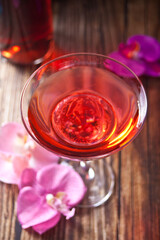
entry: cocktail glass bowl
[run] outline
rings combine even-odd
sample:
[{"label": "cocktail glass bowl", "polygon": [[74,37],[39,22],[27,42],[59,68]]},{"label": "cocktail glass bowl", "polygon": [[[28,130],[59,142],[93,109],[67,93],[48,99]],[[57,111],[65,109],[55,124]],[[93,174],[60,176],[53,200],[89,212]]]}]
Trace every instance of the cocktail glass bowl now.
[{"label": "cocktail glass bowl", "polygon": [[110,155],[120,150],[134,140],[142,128],[145,118],[147,110],[147,100],[144,88],[138,77],[127,67],[121,63],[115,60],[103,55],[91,53],[77,53],[63,56],[52,60],[38,68],[30,77],[26,83],[22,92],[21,99],[21,114],[23,123],[28,132],[36,142],[45,148],[60,156],[61,164],[67,163],[76,169],[82,177],[87,187],[87,192],[81,206],[86,207],[95,207],[100,205],[107,201],[113,192],[115,179],[111,164]]}]

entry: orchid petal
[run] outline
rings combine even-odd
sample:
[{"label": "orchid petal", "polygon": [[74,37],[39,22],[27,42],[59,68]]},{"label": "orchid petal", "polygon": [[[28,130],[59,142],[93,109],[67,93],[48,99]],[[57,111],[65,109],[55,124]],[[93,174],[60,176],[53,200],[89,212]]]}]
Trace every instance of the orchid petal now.
[{"label": "orchid petal", "polygon": [[[22,125],[21,125],[17,123],[7,123],[2,126],[0,130],[0,150],[3,151],[10,153],[16,153],[14,152],[20,149],[15,149],[16,147],[16,141],[18,141],[18,136],[22,136],[26,134],[26,132]],[[19,143],[20,145],[20,142]]]},{"label": "orchid petal", "polygon": [[39,169],[49,164],[56,163],[59,161],[59,157],[53,153],[40,146],[40,145],[36,143],[35,148],[34,147],[31,151],[32,157],[32,159],[30,163],[31,167],[32,167],[38,170]]},{"label": "orchid petal", "polygon": [[64,217],[65,215],[67,220],[71,218],[75,215],[75,208],[71,208],[73,209],[67,211],[64,215]]},{"label": "orchid petal", "polygon": [[41,223],[57,217],[60,213],[59,213],[48,205],[44,196],[40,196],[40,195],[36,193],[35,189],[31,187],[25,187],[23,188],[22,188],[19,194],[17,204],[17,210],[18,218],[23,228],[27,228]]},{"label": "orchid petal", "polygon": [[127,44],[130,44],[135,42],[139,43],[140,47],[139,53],[138,54],[139,58],[141,58],[145,59],[145,60],[150,62],[157,61],[159,58],[160,60],[160,44],[157,40],[150,36],[142,35],[134,35],[128,39]]},{"label": "orchid petal", "polygon": [[11,157],[6,153],[0,152],[0,181],[10,184],[18,184],[19,180],[19,178],[14,171],[13,166],[11,161],[4,160],[4,158],[8,159]]},{"label": "orchid petal", "polygon": [[158,77],[160,77],[160,62],[151,62],[153,63],[146,62],[146,70],[145,74],[149,76]]},{"label": "orchid petal", "polygon": [[21,173],[22,173],[24,169],[29,167],[29,164],[28,157],[24,155],[20,155],[18,156],[14,156],[12,160],[12,163],[15,174],[16,172],[17,177],[19,177],[20,179]]},{"label": "orchid petal", "polygon": [[[146,67],[144,63],[140,61],[137,61],[133,59],[130,59],[126,58],[118,52],[117,51],[113,52],[108,56],[120,62],[125,65],[133,71],[137,76],[141,76],[145,71],[145,67]],[[112,60],[107,59],[104,64],[106,67],[107,68],[122,77],[126,77],[133,78],[134,74],[133,76],[132,72],[127,69],[122,65],[112,61]]]},{"label": "orchid petal", "polygon": [[22,172],[21,179],[19,187],[20,189],[27,186],[33,187],[35,185],[36,179],[36,172],[35,170],[30,168],[27,168]]},{"label": "orchid petal", "polygon": [[59,222],[61,216],[62,215],[58,214],[56,216],[49,220],[41,223],[37,225],[33,226],[33,229],[40,234],[42,234],[48,230],[53,227]]},{"label": "orchid petal", "polygon": [[60,165],[56,164],[53,164],[49,166],[49,165],[38,171],[37,176],[37,180],[40,185],[48,192],[52,192],[54,194],[58,192],[64,192],[67,194],[68,204],[69,206],[73,206],[79,203],[82,199],[83,198],[86,191],[86,188],[81,178],[78,173],[77,173],[69,166]]}]

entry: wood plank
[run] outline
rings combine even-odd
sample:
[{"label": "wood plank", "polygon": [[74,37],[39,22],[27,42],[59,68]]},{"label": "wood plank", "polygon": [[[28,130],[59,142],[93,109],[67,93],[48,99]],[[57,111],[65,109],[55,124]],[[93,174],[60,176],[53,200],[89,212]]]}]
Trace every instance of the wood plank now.
[{"label": "wood plank", "polygon": [[[149,126],[151,126],[149,122],[150,116],[154,123],[157,116],[151,117],[153,114],[148,109],[148,116],[145,124],[143,129],[141,133],[132,144],[122,151],[122,159],[121,190],[121,207],[120,228],[119,239],[154,239],[159,240],[159,235],[158,230],[155,231],[155,228],[158,229],[159,225],[158,214],[159,211],[157,211],[159,207],[157,204],[155,205],[151,199],[152,194],[149,188],[152,186],[153,189],[153,181],[151,184],[151,175],[155,174],[155,168],[151,174],[150,169],[151,160],[149,156],[151,142],[150,137],[152,136],[153,132],[148,133]],[[147,29],[152,25],[153,30],[156,28],[158,16],[156,17],[154,22],[151,22],[147,16],[151,14],[149,13],[150,9],[151,1],[147,2],[139,1],[127,1],[128,8],[127,33],[128,37],[135,34],[147,34]],[[153,83],[151,78],[146,78],[146,77],[142,79],[146,89],[147,93],[151,94],[151,85],[153,88]],[[156,91],[155,89],[155,96],[152,95],[152,102],[150,97],[148,95],[148,101],[149,105],[153,111],[155,115],[156,113],[157,103],[153,110],[153,102],[155,98],[157,102],[158,86]],[[154,199],[159,199],[159,196],[157,196],[157,190],[155,190]],[[158,156],[156,156],[153,162],[159,163]],[[158,8],[158,0],[156,5],[154,5],[155,9]],[[156,130],[156,126],[154,129],[154,134],[157,136]],[[157,147],[159,144],[159,139],[156,139]],[[156,178],[158,175],[159,168],[157,169]],[[153,32],[148,33],[148,34],[153,35]],[[155,144],[155,139],[152,139],[154,144]],[[149,143],[146,142],[148,138]],[[153,204],[155,207],[153,211]],[[154,14],[157,12],[155,10]],[[153,14],[153,8],[152,11]]]},{"label": "wood plank", "polygon": [[[148,99],[148,133],[147,131],[148,137],[148,164],[149,182],[148,186],[149,188],[149,192],[150,216],[150,224],[151,238],[156,240],[160,239],[160,190],[159,192],[160,186],[160,136],[159,125],[160,113],[159,109],[160,97],[159,93],[160,85],[160,79],[150,77],[148,80],[148,93],[147,91]],[[157,0],[153,1],[149,1],[148,6],[147,17],[148,23],[147,34],[156,37],[160,42],[160,16],[159,12],[160,6],[160,2]]]}]

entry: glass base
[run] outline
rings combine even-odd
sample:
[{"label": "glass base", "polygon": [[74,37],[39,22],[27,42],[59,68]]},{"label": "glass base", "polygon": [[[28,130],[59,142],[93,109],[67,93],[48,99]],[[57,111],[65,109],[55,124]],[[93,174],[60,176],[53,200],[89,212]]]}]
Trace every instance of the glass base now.
[{"label": "glass base", "polygon": [[107,201],[109,199],[113,192],[115,181],[115,179],[113,171],[110,162],[110,158],[104,158],[106,159],[102,159],[90,161],[82,161],[78,162],[68,161],[69,166],[70,165],[79,173],[83,180],[87,188],[87,191],[82,201],[78,206],[81,207],[85,208],[92,207],[97,207],[101,205]]}]

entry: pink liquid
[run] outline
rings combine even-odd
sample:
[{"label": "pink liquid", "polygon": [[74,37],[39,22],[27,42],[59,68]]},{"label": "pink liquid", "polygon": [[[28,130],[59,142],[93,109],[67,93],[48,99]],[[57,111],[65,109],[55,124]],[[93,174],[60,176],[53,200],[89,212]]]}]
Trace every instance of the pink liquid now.
[{"label": "pink liquid", "polygon": [[107,138],[112,131],[114,127],[115,123],[115,119],[113,110],[109,103],[104,99],[96,95],[89,92],[76,92],[60,101],[53,110],[52,115],[52,120],[51,118],[53,128],[57,135],[69,143],[77,145],[82,144],[82,146],[88,144],[97,143]]},{"label": "pink liquid", "polygon": [[47,79],[37,88],[32,97],[29,105],[28,114],[29,122],[33,132],[36,137],[41,144],[52,151],[65,156],[77,158],[92,158],[92,157],[108,155],[112,152],[122,147],[131,140],[138,130],[139,112],[139,106],[137,98],[138,90],[134,93],[132,89],[136,87],[134,80],[127,82],[124,80],[120,79],[113,74],[101,69],[89,67],[74,67],[70,69],[63,70],[54,74]]}]

